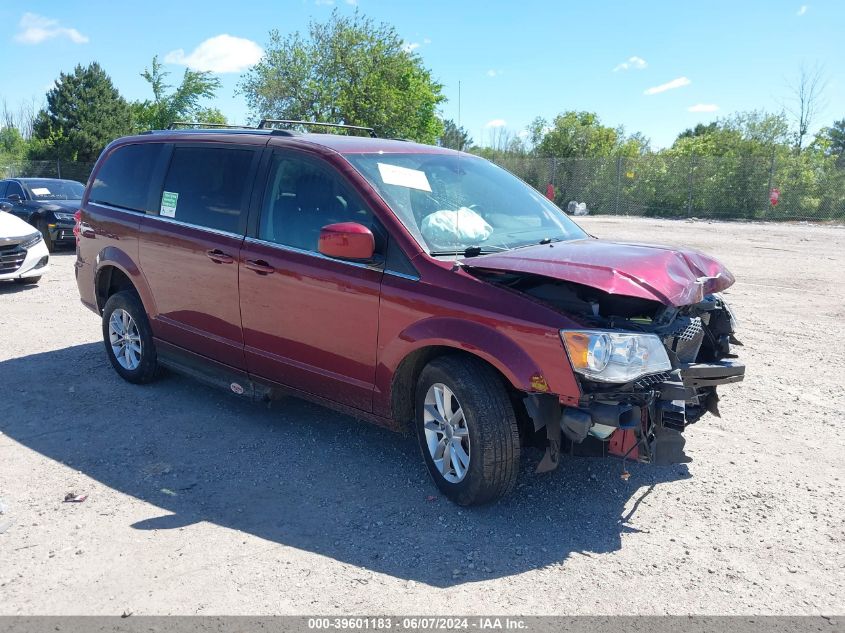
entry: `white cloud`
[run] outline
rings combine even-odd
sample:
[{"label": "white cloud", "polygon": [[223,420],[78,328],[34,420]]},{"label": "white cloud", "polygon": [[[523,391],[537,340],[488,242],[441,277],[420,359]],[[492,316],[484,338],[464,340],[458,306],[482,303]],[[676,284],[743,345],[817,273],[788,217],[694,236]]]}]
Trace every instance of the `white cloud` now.
[{"label": "white cloud", "polygon": [[489,69],[486,73],[487,76],[490,77],[495,77],[499,74],[498,73],[497,71],[493,69]]},{"label": "white cloud", "polygon": [[403,46],[403,50],[408,53],[412,52],[420,47],[420,43],[416,42],[411,42],[413,43],[405,43]]},{"label": "white cloud", "polygon": [[810,6],[806,5],[801,5],[799,9],[796,14],[798,16],[802,16],[806,14]]},{"label": "white cloud", "polygon": [[690,112],[705,113],[710,112],[715,112],[719,110],[719,106],[715,104],[708,104],[700,103],[689,107],[688,110]]},{"label": "white cloud", "polygon": [[693,82],[687,78],[682,76],[663,84],[649,88],[643,92],[646,95],[652,95],[689,85]]},{"label": "white cloud", "polygon": [[334,4],[334,0],[315,0],[315,5],[320,6],[324,5],[325,6],[330,6]]},{"label": "white cloud", "polygon": [[432,40],[429,38],[424,38],[423,40],[423,44],[427,45],[432,43]]},{"label": "white cloud", "polygon": [[181,64],[197,71],[210,71],[216,73],[228,73],[239,72],[257,63],[263,55],[263,50],[259,45],[248,39],[236,37],[226,34],[221,34],[205,40],[187,56],[182,48],[169,52],[164,59],[165,63]]},{"label": "white cloud", "polygon": [[358,1],[359,0],[345,0],[346,4],[354,6],[357,5]]},{"label": "white cloud", "polygon": [[486,123],[485,128],[498,128],[506,126],[506,121],[503,119],[494,119]]},{"label": "white cloud", "polygon": [[613,70],[613,72],[624,71],[631,69],[642,70],[646,68],[648,64],[643,58],[636,56],[632,56],[625,61],[617,65]]},{"label": "white cloud", "polygon": [[15,41],[27,44],[38,44],[50,39],[65,37],[77,44],[83,44],[89,41],[88,37],[80,33],[77,29],[60,26],[59,21],[36,14],[27,12],[23,14],[19,23],[19,32],[14,36]]}]

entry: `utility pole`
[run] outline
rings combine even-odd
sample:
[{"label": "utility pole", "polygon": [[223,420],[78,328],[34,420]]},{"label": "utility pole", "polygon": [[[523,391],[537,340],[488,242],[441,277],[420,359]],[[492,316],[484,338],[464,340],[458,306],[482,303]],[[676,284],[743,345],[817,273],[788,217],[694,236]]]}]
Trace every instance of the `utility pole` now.
[{"label": "utility pole", "polygon": [[461,125],[461,82],[459,79],[458,84],[458,126],[460,129]]}]

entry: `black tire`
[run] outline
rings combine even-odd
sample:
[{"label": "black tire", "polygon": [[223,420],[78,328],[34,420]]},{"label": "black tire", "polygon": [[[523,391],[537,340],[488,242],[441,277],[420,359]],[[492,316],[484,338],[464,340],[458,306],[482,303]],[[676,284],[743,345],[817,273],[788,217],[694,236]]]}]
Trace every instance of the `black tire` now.
[{"label": "black tire", "polygon": [[23,285],[33,285],[37,284],[40,280],[42,276],[37,276],[33,277],[23,278],[18,278],[13,280],[16,284]]},{"label": "black tire", "polygon": [[[434,360],[423,369],[417,382],[415,398],[415,423],[419,445],[426,464],[435,483],[442,493],[459,505],[476,505],[496,500],[506,495],[513,489],[519,473],[520,447],[519,431],[515,413],[505,386],[500,376],[487,363],[470,357],[446,356]],[[442,383],[452,391],[463,412],[470,442],[469,465],[463,479],[455,483],[448,481],[436,466],[426,440],[424,426],[424,407],[426,394],[435,383]]]},{"label": "black tire", "polygon": [[[103,337],[107,355],[116,372],[125,380],[131,383],[140,384],[149,383],[157,377],[159,366],[157,360],[157,355],[148,318],[140,299],[135,291],[119,291],[108,298],[104,308],[102,322]],[[110,342],[109,331],[109,320],[116,309],[121,309],[127,312],[135,323],[137,327],[141,345],[140,362],[136,368],[130,369],[122,366],[118,361]]]},{"label": "black tire", "polygon": [[37,223],[37,227],[41,233],[46,246],[49,253],[53,253],[55,249],[55,244],[50,234],[49,228],[47,224],[47,220],[43,218],[40,218]]}]

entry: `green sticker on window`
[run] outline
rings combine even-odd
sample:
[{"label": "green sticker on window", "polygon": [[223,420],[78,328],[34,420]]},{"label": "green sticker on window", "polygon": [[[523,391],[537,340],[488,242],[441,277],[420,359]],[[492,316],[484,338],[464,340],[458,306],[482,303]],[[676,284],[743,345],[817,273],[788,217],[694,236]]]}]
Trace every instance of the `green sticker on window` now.
[{"label": "green sticker on window", "polygon": [[176,214],[176,210],[179,193],[164,191],[162,195],[160,211],[161,216],[173,218]]}]

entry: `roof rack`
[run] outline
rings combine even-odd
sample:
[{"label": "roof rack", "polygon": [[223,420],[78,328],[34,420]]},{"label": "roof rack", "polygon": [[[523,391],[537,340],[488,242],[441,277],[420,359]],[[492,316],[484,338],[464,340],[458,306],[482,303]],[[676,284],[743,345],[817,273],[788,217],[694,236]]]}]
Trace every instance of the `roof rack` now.
[{"label": "roof rack", "polygon": [[238,133],[246,134],[251,133],[257,133],[284,136],[293,136],[297,133],[291,130],[271,129],[272,128],[263,129],[254,126],[199,122],[175,121],[168,125],[167,130],[148,130],[140,134],[158,134],[180,130],[187,132],[197,133],[201,133],[206,130],[217,130],[221,132]]},{"label": "roof rack", "polygon": [[258,125],[258,129],[277,129],[272,126],[279,125],[313,127],[324,127],[360,131],[367,132],[370,137],[375,138],[377,137],[374,129],[370,127],[331,123],[293,120],[275,119],[262,119]]},{"label": "roof rack", "polygon": [[175,121],[169,124],[167,130],[173,130],[185,127],[190,128],[211,128],[234,129],[239,129],[248,128],[249,126],[236,125],[216,123],[199,122]]}]

